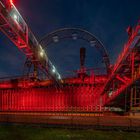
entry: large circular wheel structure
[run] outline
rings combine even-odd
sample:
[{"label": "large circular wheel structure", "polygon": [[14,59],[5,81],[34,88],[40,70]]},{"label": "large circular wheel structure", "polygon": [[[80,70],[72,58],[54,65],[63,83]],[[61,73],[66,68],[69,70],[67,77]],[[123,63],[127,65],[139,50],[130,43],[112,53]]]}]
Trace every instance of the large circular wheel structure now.
[{"label": "large circular wheel structure", "polygon": [[109,56],[106,49],[105,48],[101,42],[91,33],[85,30],[77,28],[62,28],[64,29],[60,29],[55,31],[48,34],[40,40],[40,44],[45,47],[46,46],[48,46],[54,43],[56,43],[65,39],[71,39],[75,40],[79,39],[87,41],[90,45],[92,47],[96,47],[97,49],[100,53],[102,57],[103,61],[105,64],[107,72],[109,72],[110,63]]}]

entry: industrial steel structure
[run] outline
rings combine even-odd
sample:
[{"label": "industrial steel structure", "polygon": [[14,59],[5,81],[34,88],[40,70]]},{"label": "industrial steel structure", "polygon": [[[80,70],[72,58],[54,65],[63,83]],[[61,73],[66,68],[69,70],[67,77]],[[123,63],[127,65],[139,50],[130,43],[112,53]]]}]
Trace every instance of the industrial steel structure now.
[{"label": "industrial steel structure", "polygon": [[[140,111],[140,26],[139,22],[134,28],[129,27],[127,31],[129,36],[128,41],[125,43],[124,48],[114,65],[110,65],[110,62],[108,54],[105,48],[101,42],[93,35],[85,30],[73,28],[69,28],[61,29],[51,33],[46,36],[39,42],[37,40],[20,14],[16,8],[11,0],[0,0],[0,30],[23,52],[27,57],[28,62],[34,66],[34,71],[32,77],[22,77],[12,78],[9,80],[3,79],[0,83],[0,112],[9,111],[20,111],[31,111],[38,112],[36,111],[49,112],[64,112],[73,113],[84,112],[88,113],[108,111],[114,110],[118,111],[131,112],[135,112],[135,113]],[[97,48],[101,55],[106,68],[106,74],[98,74],[91,70],[90,75],[84,65],[85,55],[85,48],[81,48],[80,52],[81,66],[79,70],[77,70],[77,77],[69,77],[62,79],[60,75],[57,71],[55,67],[51,62],[45,52],[45,47],[52,43],[56,43],[60,40],[67,39],[67,38],[74,39],[81,39],[86,41],[93,47]],[[41,80],[39,77],[38,71],[41,71],[46,74],[46,79]]]}]

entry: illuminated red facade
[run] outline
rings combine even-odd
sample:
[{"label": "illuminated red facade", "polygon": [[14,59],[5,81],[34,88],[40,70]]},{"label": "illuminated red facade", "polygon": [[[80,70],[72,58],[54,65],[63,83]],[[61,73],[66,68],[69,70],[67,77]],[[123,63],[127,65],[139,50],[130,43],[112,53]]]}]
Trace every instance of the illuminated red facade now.
[{"label": "illuminated red facade", "polygon": [[[103,85],[105,80],[106,80],[106,76],[97,76],[99,77],[94,78],[95,82],[96,83],[92,84],[91,78],[87,78],[84,83],[80,78],[70,79],[65,80],[65,84],[67,81],[67,84],[63,85],[64,86],[60,89],[51,85],[42,86],[46,84],[47,83],[43,82],[38,84],[41,84],[36,87],[32,85],[34,84],[30,85],[27,81],[25,88],[24,86],[20,87],[21,84],[23,84],[20,80],[16,87],[16,89],[14,83],[13,85],[9,82],[1,83],[1,88],[3,85],[3,89],[0,90],[0,110],[3,111],[54,111],[59,112],[57,111],[63,112],[61,111],[68,112],[73,112],[71,111],[77,112],[75,111],[84,112],[89,111],[89,112],[102,110],[101,109],[101,104],[99,99],[101,95],[97,94],[99,90]],[[5,89],[4,87],[4,83],[6,87]]]}]

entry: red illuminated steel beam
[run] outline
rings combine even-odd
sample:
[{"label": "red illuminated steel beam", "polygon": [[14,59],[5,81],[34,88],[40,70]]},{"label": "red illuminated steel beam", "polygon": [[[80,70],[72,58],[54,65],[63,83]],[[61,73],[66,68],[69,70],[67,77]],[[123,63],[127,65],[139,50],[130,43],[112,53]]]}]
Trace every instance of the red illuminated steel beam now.
[{"label": "red illuminated steel beam", "polygon": [[[128,42],[124,45],[124,49],[121,54],[118,58],[109,77],[104,86],[101,90],[100,92],[101,94],[105,94],[108,89],[109,91],[109,86],[117,75],[119,73],[120,69],[121,69],[125,66],[123,64],[126,60],[130,56],[132,51],[138,46],[140,39],[140,25],[139,23],[133,31],[132,29],[132,33],[130,37],[129,38]],[[132,70],[131,68],[128,69]],[[125,77],[128,79],[126,76]]]},{"label": "red illuminated steel beam", "polygon": [[[112,89],[108,88],[106,91],[106,94],[103,94],[103,98],[106,98],[106,101],[105,99],[103,105],[105,106],[110,104],[111,103],[113,102],[111,101],[117,101],[117,97],[119,97],[121,93],[122,94],[128,94],[127,96],[131,95],[130,94],[129,90],[127,89],[131,89],[135,86],[133,85],[137,85],[139,80],[140,80],[140,61],[135,61],[136,60],[132,57],[133,58],[130,60],[135,62],[131,62],[131,65],[129,67],[131,71],[130,76],[131,74],[131,79],[128,79],[125,77],[122,78],[124,79],[120,78],[117,74],[116,78],[120,80],[123,83],[119,83],[117,88]],[[122,80],[126,79],[126,81],[124,81]],[[119,101],[118,104],[120,104]],[[124,72],[123,74],[125,74]]]},{"label": "red illuminated steel beam", "polygon": [[139,73],[138,72],[134,79],[130,80],[132,81],[127,82],[127,84],[123,85],[115,91],[112,92],[112,96],[111,94],[110,97],[108,97],[104,94],[103,96],[106,96],[106,99],[104,103],[103,102],[103,106],[104,106],[108,105],[111,101],[115,100],[117,96],[118,97],[120,94],[126,94],[124,91],[129,87],[135,82],[140,79],[140,70]]},{"label": "red illuminated steel beam", "polygon": [[42,47],[38,42],[34,35],[31,31],[26,23],[14,5],[12,0],[0,0],[0,29],[16,46],[32,61],[34,65],[44,72],[45,72],[48,77],[58,84],[62,83],[61,82],[61,77],[54,66],[53,66],[51,62],[48,58],[45,52]]},{"label": "red illuminated steel beam", "polygon": [[127,80],[126,79],[121,77],[118,75],[117,74],[116,78],[125,84],[129,81],[130,81],[130,78],[129,80],[126,76]]}]

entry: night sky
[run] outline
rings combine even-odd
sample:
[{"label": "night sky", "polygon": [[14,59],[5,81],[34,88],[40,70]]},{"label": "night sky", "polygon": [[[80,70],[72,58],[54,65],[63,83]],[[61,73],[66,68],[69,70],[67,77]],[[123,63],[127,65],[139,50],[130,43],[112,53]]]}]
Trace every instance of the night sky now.
[{"label": "night sky", "polygon": [[[103,43],[107,50],[109,54],[112,65],[114,63],[118,55],[121,51],[125,42],[126,42],[127,38],[126,28],[130,25],[134,26],[138,21],[140,17],[140,7],[139,9],[140,1],[138,0],[102,0],[14,0],[17,8],[39,41],[43,36],[57,29],[66,27],[70,27],[81,28],[86,30],[92,33]],[[71,40],[66,40],[62,42],[48,46],[47,50],[47,54],[54,64],[58,70],[63,76],[66,71],[74,70],[79,68],[79,47],[87,47],[87,53],[86,66],[91,68],[92,67],[99,67],[103,65],[101,62],[101,57],[95,49],[90,47],[89,45],[82,41],[78,41],[74,42]],[[26,57],[0,32],[0,77],[12,76],[21,75],[23,71],[23,67]]]}]

